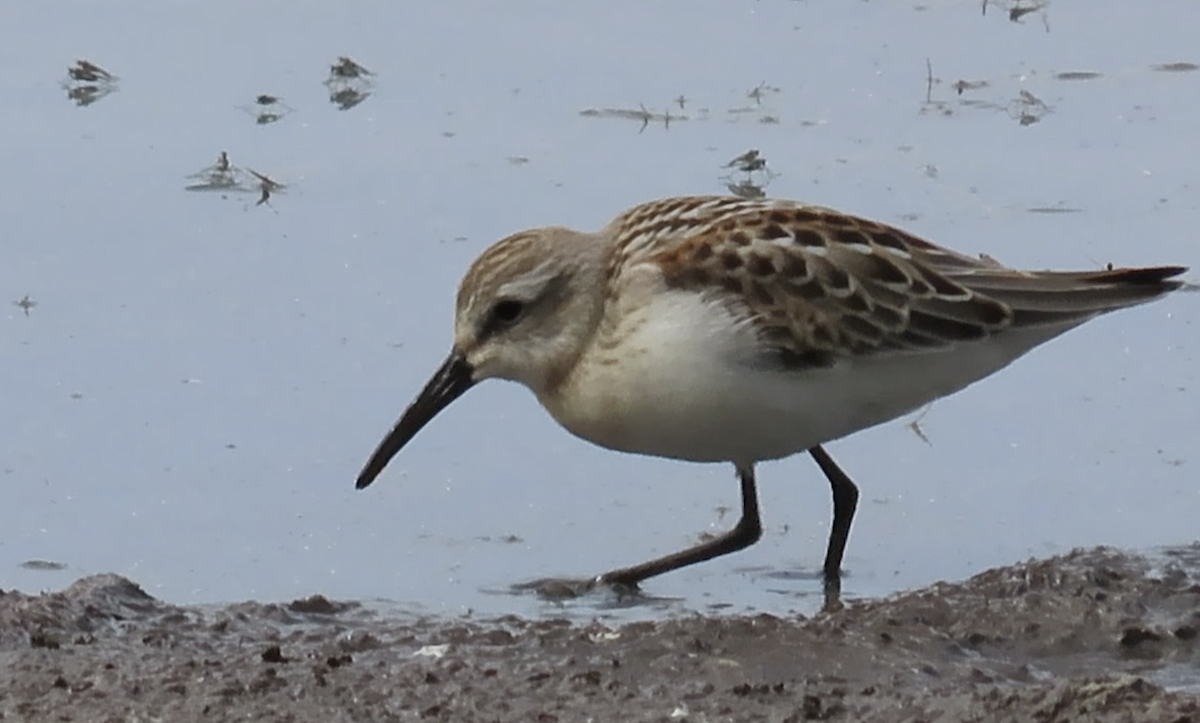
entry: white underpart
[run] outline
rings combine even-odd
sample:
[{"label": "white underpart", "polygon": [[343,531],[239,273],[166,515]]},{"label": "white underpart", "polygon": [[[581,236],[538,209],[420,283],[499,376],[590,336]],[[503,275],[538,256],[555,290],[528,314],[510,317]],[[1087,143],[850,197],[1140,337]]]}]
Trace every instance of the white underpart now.
[{"label": "white underpart", "polygon": [[771,368],[748,325],[693,291],[665,291],[651,296],[622,326],[633,331],[603,355],[616,363],[602,364],[601,354],[586,351],[570,381],[554,395],[541,395],[542,404],[569,431],[592,442],[616,450],[702,462],[730,461],[741,464],[784,457],[897,417],[993,373],[1037,345],[1067,330],[1068,326],[1011,331],[977,342],[931,352],[882,355],[841,361],[832,368],[790,372]]}]

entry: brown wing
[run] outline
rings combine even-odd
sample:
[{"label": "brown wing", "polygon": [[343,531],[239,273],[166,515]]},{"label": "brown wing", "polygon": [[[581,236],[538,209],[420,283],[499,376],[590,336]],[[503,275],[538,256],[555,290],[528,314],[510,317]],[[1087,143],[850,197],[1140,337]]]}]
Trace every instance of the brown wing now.
[{"label": "brown wing", "polygon": [[984,338],[1009,328],[1040,325],[1071,326],[1103,312],[1147,301],[1182,285],[1169,279],[1186,270],[1178,267],[1077,272],[1026,272],[1005,267],[988,257],[974,258],[940,247],[892,227],[821,208],[764,201],[754,208],[741,207],[693,230],[692,234],[650,257],[663,268],[669,286],[712,291],[725,302],[744,305],[764,339],[793,365],[827,365],[842,356],[939,348]]}]

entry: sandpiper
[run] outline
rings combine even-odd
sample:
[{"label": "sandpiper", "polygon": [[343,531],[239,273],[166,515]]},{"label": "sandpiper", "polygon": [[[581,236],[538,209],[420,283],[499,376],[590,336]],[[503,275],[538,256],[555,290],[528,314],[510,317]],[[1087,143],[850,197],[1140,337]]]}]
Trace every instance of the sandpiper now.
[{"label": "sandpiper", "polygon": [[740,482],[743,514],[729,532],[680,552],[590,578],[591,583],[633,587],[649,577],[745,548],[761,537],[754,464],[808,450],[832,485],[834,515],[823,570],[827,593],[839,588],[842,559],[858,497],[857,487],[820,445],[903,415],[998,371],[1039,344],[1104,313],[1147,302],[1182,286],[1180,266],[1060,272],[1012,270],[988,256],[972,257],[940,247],[896,228],[825,208],[784,200],[702,196],[664,199],[633,207],[594,234],[554,226],[513,234],[487,249],[471,266],[458,289],[453,347],[446,360],[376,449],[356,481],[364,489],[427,422],[474,384],[495,377],[526,385],[555,420],[573,434],[609,449],[691,461],[733,463]]}]

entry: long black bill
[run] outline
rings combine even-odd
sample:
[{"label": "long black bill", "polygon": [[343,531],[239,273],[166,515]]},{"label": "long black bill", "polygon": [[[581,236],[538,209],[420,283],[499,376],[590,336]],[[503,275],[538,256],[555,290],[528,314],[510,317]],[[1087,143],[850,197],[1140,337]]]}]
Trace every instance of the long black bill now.
[{"label": "long black bill", "polygon": [[392,459],[434,416],[474,385],[471,366],[459,352],[453,351],[376,449],[357,478],[356,487],[362,489],[370,485]]}]

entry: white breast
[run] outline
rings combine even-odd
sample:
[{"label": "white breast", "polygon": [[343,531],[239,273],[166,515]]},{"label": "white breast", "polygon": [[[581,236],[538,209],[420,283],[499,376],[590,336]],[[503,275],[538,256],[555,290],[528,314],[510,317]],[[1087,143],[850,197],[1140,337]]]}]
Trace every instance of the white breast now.
[{"label": "white breast", "polygon": [[781,371],[756,362],[758,351],[752,331],[728,312],[692,292],[672,290],[652,294],[608,331],[616,343],[599,341],[586,351],[568,380],[552,395],[542,395],[541,402],[558,422],[574,434],[602,446],[623,451],[702,462],[728,461],[746,463],[783,457],[894,418],[995,372],[1034,346],[1066,330],[1054,328],[1005,333],[986,340],[934,352],[847,359],[831,368],[796,372]]}]

